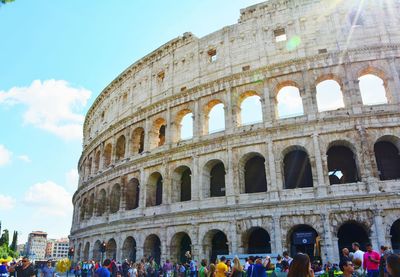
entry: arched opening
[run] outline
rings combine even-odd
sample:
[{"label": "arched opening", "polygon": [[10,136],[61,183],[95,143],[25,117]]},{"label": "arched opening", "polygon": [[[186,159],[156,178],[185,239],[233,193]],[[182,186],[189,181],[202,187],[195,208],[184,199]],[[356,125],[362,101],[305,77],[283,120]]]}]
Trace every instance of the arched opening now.
[{"label": "arched opening", "polygon": [[83,243],[79,243],[78,248],[76,253],[76,257],[78,261],[80,261],[82,257],[81,258],[82,244]]},{"label": "arched opening", "polygon": [[377,164],[378,169],[380,178],[380,180],[385,180],[400,179],[400,159],[399,150],[391,141],[382,140],[375,143],[374,147],[375,157]]},{"label": "arched opening", "polygon": [[93,260],[96,261],[101,261],[101,253],[100,249],[101,245],[101,241],[99,240],[97,240],[94,245],[93,252]]},{"label": "arched opening", "polygon": [[191,171],[189,167],[185,166],[181,166],[176,169],[175,170],[173,176],[173,191],[174,191],[172,196],[173,198],[173,202],[177,202],[190,201],[191,199]]},{"label": "arched opening", "polygon": [[399,219],[395,221],[391,227],[390,232],[392,248],[395,253],[400,253],[400,219]]},{"label": "arched opening", "polygon": [[88,160],[87,168],[88,167],[87,173],[87,177],[90,177],[92,172],[92,158],[91,156]]},{"label": "arched opening", "polygon": [[101,152],[99,151],[97,151],[95,155],[95,166],[94,170],[96,174],[99,170],[100,166],[100,162]]},{"label": "arched opening", "polygon": [[278,118],[286,118],[300,116],[304,114],[302,99],[300,95],[300,92],[298,88],[294,86],[283,86],[279,91],[277,95],[277,106]]},{"label": "arched opening", "polygon": [[239,103],[240,105],[240,118],[238,118],[238,123],[242,126],[254,124],[258,123],[263,122],[263,116],[261,100],[260,96],[258,95],[254,92],[247,92],[249,93],[244,93],[240,98],[241,102]]},{"label": "arched opening", "polygon": [[206,109],[206,117],[207,133],[210,134],[218,132],[225,130],[225,117],[224,104],[222,103],[218,100],[214,100],[209,102]]},{"label": "arched opening", "polygon": [[115,213],[119,211],[120,207],[121,189],[119,184],[115,184],[111,192],[110,207],[110,213]]},{"label": "arched opening", "polygon": [[122,135],[117,139],[116,150],[116,160],[118,161],[124,159],[125,157],[126,140],[124,135]]},{"label": "arched opening", "polygon": [[129,261],[136,261],[136,242],[134,238],[130,236],[126,238],[123,244],[122,251],[122,257],[123,259],[127,259]]},{"label": "arched opening", "polygon": [[265,167],[265,158],[260,155],[255,155],[247,160],[244,167],[244,177],[245,189],[245,193],[254,193],[263,192],[267,191],[267,185]]},{"label": "arched opening", "polygon": [[165,144],[166,134],[166,120],[163,118],[157,118],[153,123],[152,127],[150,131],[150,140],[149,145],[150,143],[150,149],[152,149],[156,148]]},{"label": "arched opening", "polygon": [[362,100],[364,105],[370,105],[387,104],[388,100],[386,95],[386,91],[385,87],[384,82],[381,78],[375,75],[371,74],[365,74],[359,78],[359,87],[361,95]]},{"label": "arched opening", "polygon": [[268,232],[264,229],[260,227],[254,227],[249,230],[244,234],[243,239],[243,245],[245,249],[245,253],[252,254],[260,254],[271,253],[271,249],[270,236]]},{"label": "arched opening", "polygon": [[139,127],[135,129],[132,134],[132,153],[135,154],[139,154],[143,152],[144,150],[144,141],[145,133],[143,128],[141,127]]},{"label": "arched opening", "polygon": [[185,115],[183,115],[181,120],[180,123],[180,140],[184,140],[191,139],[193,136],[193,116],[192,112],[188,111]]},{"label": "arched opening", "polygon": [[92,193],[89,198],[88,209],[88,218],[91,218],[93,216],[94,206],[94,193]]},{"label": "arched opening", "polygon": [[328,168],[329,180],[331,185],[337,184],[352,183],[359,181],[359,176],[354,155],[354,153],[348,147],[340,145],[336,145],[329,148],[327,152],[328,164]]},{"label": "arched opening", "polygon": [[111,259],[116,259],[117,248],[116,241],[114,239],[110,239],[107,244],[106,247],[106,252],[105,254],[106,258]]},{"label": "arched opening", "polygon": [[80,213],[80,219],[81,221],[84,220],[87,212],[88,200],[87,198],[83,198],[85,199],[81,202]]},{"label": "arched opening", "polygon": [[220,161],[217,160],[215,164],[211,166],[209,181],[210,179],[210,197],[215,197],[224,196],[226,195],[225,180],[225,173],[226,175],[224,164]]},{"label": "arched opening", "polygon": [[334,80],[330,79],[329,80],[325,80],[317,84],[316,89],[316,97],[318,109],[319,112],[339,109],[345,107],[343,100],[343,94],[340,86],[338,82]]},{"label": "arched opening", "polygon": [[192,243],[190,238],[188,234],[184,232],[181,232],[174,235],[171,241],[171,252],[172,258],[179,262],[183,262],[186,263],[187,261],[185,254],[188,251],[192,252],[191,245]]},{"label": "arched opening", "polygon": [[209,230],[210,243],[211,241],[210,261],[215,262],[216,259],[218,255],[227,255],[229,254],[229,250],[228,241],[226,236],[225,233],[219,230],[211,230],[210,232]]},{"label": "arched opening", "polygon": [[106,192],[103,188],[99,193],[98,198],[96,202],[97,214],[97,216],[101,216],[105,213],[106,209],[106,203],[107,201]]},{"label": "arched opening", "polygon": [[158,138],[159,138],[158,146],[161,146],[165,144],[166,132],[166,125],[164,124],[165,125],[161,125],[161,127],[159,129],[159,134]]},{"label": "arched opening", "polygon": [[157,264],[160,264],[161,252],[161,242],[158,236],[154,234],[151,234],[145,239],[143,251],[145,256],[150,257],[154,257],[155,260]]},{"label": "arched opening", "polygon": [[299,252],[303,253],[308,254],[311,260],[317,259],[321,260],[321,246],[319,242],[320,241],[316,230],[310,226],[305,224],[301,224],[296,226],[289,232],[290,236],[289,238],[290,244],[290,252],[292,257],[299,253]]},{"label": "arched opening", "polygon": [[132,178],[128,183],[126,186],[126,190],[125,194],[126,200],[126,210],[130,210],[135,209],[139,206],[139,194],[140,190],[139,185],[139,180],[135,178]]},{"label": "arched opening", "polygon": [[89,256],[90,244],[89,242],[86,242],[83,253],[83,259],[84,261],[88,261],[89,260]]},{"label": "arched opening", "polygon": [[308,155],[305,151],[297,149],[298,150],[293,150],[286,154],[284,158],[283,164],[284,170],[284,188],[287,189],[304,188],[313,186],[313,181],[312,177],[311,166]]},{"label": "arched opening", "polygon": [[104,166],[105,168],[109,166],[111,164],[112,152],[112,146],[110,143],[106,145],[104,149],[104,155],[103,153],[104,157],[103,155],[104,161]]},{"label": "arched opening", "polygon": [[360,245],[362,250],[365,251],[366,249],[365,245],[370,242],[370,240],[367,232],[365,228],[360,223],[353,221],[349,221],[345,223],[339,228],[337,236],[338,236],[338,241],[339,253],[340,257],[342,255],[341,250],[344,248],[348,248],[350,251],[352,248],[352,243],[357,241]]},{"label": "arched opening", "polygon": [[163,180],[162,176],[159,172],[155,172],[150,175],[148,184],[147,189],[147,194],[146,192],[147,197],[146,202],[146,206],[148,207],[161,205],[162,203]]}]

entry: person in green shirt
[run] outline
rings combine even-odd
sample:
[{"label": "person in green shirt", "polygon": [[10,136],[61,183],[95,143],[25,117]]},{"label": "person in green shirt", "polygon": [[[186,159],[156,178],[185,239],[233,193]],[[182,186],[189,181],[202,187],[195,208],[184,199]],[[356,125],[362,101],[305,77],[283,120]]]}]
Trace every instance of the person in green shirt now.
[{"label": "person in green shirt", "polygon": [[208,260],[205,259],[201,260],[201,267],[199,269],[198,273],[199,277],[206,277],[208,276],[207,261]]}]

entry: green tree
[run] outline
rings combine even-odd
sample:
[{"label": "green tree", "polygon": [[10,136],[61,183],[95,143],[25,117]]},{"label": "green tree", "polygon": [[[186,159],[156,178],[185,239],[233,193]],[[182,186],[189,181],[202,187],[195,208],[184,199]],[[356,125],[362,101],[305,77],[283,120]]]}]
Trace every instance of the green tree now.
[{"label": "green tree", "polygon": [[0,0],[0,3],[3,4],[9,3],[14,1],[16,0]]},{"label": "green tree", "polygon": [[13,233],[13,237],[12,242],[10,246],[10,250],[14,251],[14,253],[17,249],[18,233],[19,232],[15,231]]},{"label": "green tree", "polygon": [[9,241],[9,232],[6,228],[3,232],[3,233],[0,239],[0,246],[4,246],[5,245],[8,249]]}]

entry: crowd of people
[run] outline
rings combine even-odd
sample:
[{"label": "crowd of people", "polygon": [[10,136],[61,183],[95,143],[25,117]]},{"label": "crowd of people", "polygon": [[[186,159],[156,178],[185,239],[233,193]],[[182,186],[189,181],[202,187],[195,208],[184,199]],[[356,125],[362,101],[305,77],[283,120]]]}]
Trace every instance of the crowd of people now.
[{"label": "crowd of people", "polygon": [[[265,277],[273,276],[278,277],[282,276],[293,277],[335,276],[354,277],[362,276],[371,277],[400,277],[400,256],[392,253],[388,247],[382,246],[379,253],[373,249],[371,244],[366,245],[366,252],[361,251],[359,243],[353,242],[352,247],[353,253],[346,248],[342,249],[342,256],[339,265],[327,263],[323,266],[319,260],[311,261],[309,255],[302,253],[297,253],[293,258],[285,251],[282,256],[278,255],[274,261],[269,257],[249,256],[242,265],[238,257],[231,260],[223,256],[218,259],[213,264],[204,259],[197,263],[188,252],[184,262],[176,263],[166,260],[162,265],[158,265],[153,257],[143,257],[140,261],[136,262],[125,260],[122,264],[113,259],[105,259],[102,263],[93,261],[76,262],[69,272],[77,277],[187,277]],[[3,262],[0,268],[0,277],[56,277],[56,272],[50,260],[37,271],[33,265],[27,257],[23,257],[20,261],[11,263]]]}]

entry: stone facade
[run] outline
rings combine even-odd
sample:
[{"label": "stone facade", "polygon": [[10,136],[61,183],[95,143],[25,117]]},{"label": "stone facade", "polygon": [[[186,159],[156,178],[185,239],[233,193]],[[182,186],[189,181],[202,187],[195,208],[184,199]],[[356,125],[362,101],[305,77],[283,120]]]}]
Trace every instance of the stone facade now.
[{"label": "stone facade", "polygon": [[[197,260],[220,253],[246,253],[261,249],[275,253],[299,248],[331,261],[339,261],[339,247],[347,246],[355,229],[362,244],[369,240],[376,249],[382,244],[396,247],[400,240],[398,226],[400,215],[400,185],[398,173],[399,161],[395,154],[390,164],[380,161],[379,144],[400,151],[400,43],[400,5],[398,1],[342,1],[337,7],[330,0],[271,0],[242,10],[239,22],[201,38],[188,33],[167,43],[135,63],[118,76],[97,98],[87,114],[84,126],[84,148],[78,165],[80,173],[79,187],[73,197],[74,213],[70,238],[75,248],[75,259],[100,258],[99,247],[102,241],[108,242],[106,256],[121,259],[153,255],[178,260],[184,250],[190,249]],[[344,108],[321,112],[317,109],[316,85],[325,80],[332,80],[339,84],[343,97]],[[277,96],[283,87],[297,86],[303,105],[304,115],[285,118],[278,117]],[[382,80],[387,103],[376,105],[364,105],[358,78],[370,74]],[[259,96],[262,109],[262,122],[244,125],[241,121],[241,104],[249,96]],[[288,184],[300,176],[288,176],[287,165],[296,161],[288,157],[294,153],[308,166],[311,175],[301,172],[308,185],[299,184],[289,188]],[[218,103],[224,104],[225,130],[208,134],[209,111]],[[333,156],[339,166],[353,162],[351,182],[335,182],[330,175]],[[190,112],[193,116],[193,138],[180,140],[181,119]],[[294,232],[313,232],[320,246],[294,244]],[[257,168],[256,176],[266,176],[255,190],[252,184],[251,168]],[[217,175],[222,179],[218,193],[213,192],[210,184]],[[385,166],[391,167],[389,177],[384,177]],[[339,150],[350,154],[349,158],[334,152]]]}]

